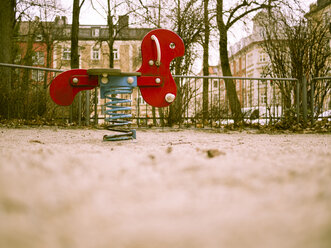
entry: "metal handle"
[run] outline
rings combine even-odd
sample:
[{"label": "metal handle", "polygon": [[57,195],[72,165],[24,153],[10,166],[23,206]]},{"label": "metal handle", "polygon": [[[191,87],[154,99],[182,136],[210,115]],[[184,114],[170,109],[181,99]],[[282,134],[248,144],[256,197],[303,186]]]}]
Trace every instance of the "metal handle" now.
[{"label": "metal handle", "polygon": [[160,64],[161,58],[161,51],[160,44],[158,39],[154,34],[153,36],[152,34],[151,39],[155,41],[157,50],[157,61],[154,63],[158,66],[160,66],[161,62]]}]

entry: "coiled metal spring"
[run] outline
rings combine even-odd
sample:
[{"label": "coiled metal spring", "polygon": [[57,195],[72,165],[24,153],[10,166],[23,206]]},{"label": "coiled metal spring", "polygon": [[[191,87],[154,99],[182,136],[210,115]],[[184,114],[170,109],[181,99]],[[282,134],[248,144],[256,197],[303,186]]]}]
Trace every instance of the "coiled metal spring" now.
[{"label": "coiled metal spring", "polygon": [[130,130],[127,126],[131,124],[130,118],[132,118],[132,115],[126,112],[132,109],[128,104],[132,102],[130,99],[121,98],[117,96],[119,95],[128,94],[132,94],[132,87],[127,87],[122,86],[118,87],[110,87],[104,92],[104,96],[106,100],[108,100],[105,104],[106,109],[105,114],[106,114],[105,121],[110,124],[105,128],[109,130],[117,132],[120,134],[108,135],[104,135],[103,140],[106,141],[114,141],[134,139],[136,138],[136,130]]}]

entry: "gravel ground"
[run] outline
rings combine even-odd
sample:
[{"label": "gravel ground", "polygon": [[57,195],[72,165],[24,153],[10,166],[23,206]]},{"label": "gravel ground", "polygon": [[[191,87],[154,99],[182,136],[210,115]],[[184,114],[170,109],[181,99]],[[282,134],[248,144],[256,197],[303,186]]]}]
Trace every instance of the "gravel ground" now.
[{"label": "gravel ground", "polygon": [[185,130],[137,130],[137,141],[103,142],[102,137],[107,131],[86,129],[62,129],[53,128],[22,128],[18,129],[0,128],[0,247],[49,248],[67,247],[72,248],[196,248],[277,248],[331,248],[331,134],[255,134],[246,132],[217,133],[209,131]]}]

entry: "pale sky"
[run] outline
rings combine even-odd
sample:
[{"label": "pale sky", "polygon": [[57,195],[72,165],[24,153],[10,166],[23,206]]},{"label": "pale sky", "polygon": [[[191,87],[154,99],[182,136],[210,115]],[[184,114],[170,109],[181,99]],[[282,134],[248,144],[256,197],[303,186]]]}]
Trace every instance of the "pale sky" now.
[{"label": "pale sky", "polygon": [[[99,13],[92,8],[91,4],[91,0],[86,0],[82,8],[80,15],[80,24],[85,25],[106,25],[106,17],[105,12],[102,8],[98,8]],[[250,33],[250,27],[237,26],[232,29],[228,36],[229,44],[232,45],[236,42]],[[68,18],[68,22],[71,23],[72,15],[72,8],[73,0],[57,0],[66,10],[66,14],[65,14]],[[216,54],[216,56],[211,56],[210,61],[210,65],[215,65],[219,62],[218,55],[217,49],[218,51],[218,41],[214,40],[211,45],[211,50],[210,54]],[[310,3],[316,3],[318,0],[301,0],[308,12]],[[100,2],[106,6],[106,0],[92,0],[95,2]],[[227,1],[234,1],[232,0],[224,0]],[[98,14],[101,13],[102,15]]]},{"label": "pale sky", "polygon": [[[91,0],[86,0],[82,8],[80,16],[80,24],[87,25],[106,25],[106,20],[105,11],[100,8],[98,8],[99,13],[92,8],[91,4]],[[247,35],[247,28],[239,28],[238,33],[237,30],[231,34],[229,34],[230,43],[233,43],[243,37]],[[67,11],[66,15],[68,18],[69,23],[71,23],[72,8],[73,0],[57,0]],[[316,1],[318,0],[302,0],[308,11],[310,3],[318,2]],[[106,7],[106,1],[104,0],[94,0],[95,4],[97,2],[103,3]],[[224,0],[227,1],[234,1],[232,0]],[[98,14],[101,13],[102,15]]]}]

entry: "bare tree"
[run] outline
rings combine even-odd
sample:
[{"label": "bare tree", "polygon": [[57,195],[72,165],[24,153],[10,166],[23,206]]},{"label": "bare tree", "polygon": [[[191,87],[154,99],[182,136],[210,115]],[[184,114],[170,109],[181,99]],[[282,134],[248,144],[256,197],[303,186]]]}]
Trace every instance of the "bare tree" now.
[{"label": "bare tree", "polygon": [[[224,76],[232,76],[232,74],[229,63],[227,46],[228,44],[228,33],[231,28],[237,23],[242,20],[250,14],[263,9],[271,9],[282,2],[282,0],[239,0],[231,7],[227,9],[224,4],[224,0],[217,0],[216,13],[217,24],[219,32],[219,49],[221,64],[222,71]],[[236,90],[236,86],[234,80],[229,79],[225,81],[226,90],[232,115],[236,124],[242,120],[242,116],[240,102],[237,95]]]},{"label": "bare tree", "polygon": [[[0,10],[6,12],[0,16],[5,17],[9,12],[11,17],[11,21],[2,20],[0,24],[5,24],[6,27],[11,29],[10,34],[1,36],[0,40],[7,39],[11,42],[6,45],[6,49],[0,49],[4,56],[0,56],[2,58],[11,57],[6,63],[18,63],[28,65],[40,65],[45,66],[45,64],[40,62],[36,63],[36,43],[40,44],[39,48],[43,47],[48,38],[44,32],[46,26],[53,22],[48,22],[48,13],[53,13],[57,8],[54,0],[33,1],[29,0],[20,1],[5,1],[6,4],[12,3],[11,10],[2,8]],[[12,113],[10,117],[14,117],[27,118],[38,115],[42,115],[45,111],[46,87],[47,74],[44,78],[44,85],[43,90],[39,92],[39,85],[34,85],[35,89],[33,94],[31,94],[31,70],[12,70],[6,83],[7,91],[1,90],[7,99],[3,105],[9,104],[6,108],[8,113]],[[52,50],[51,52],[52,42],[49,40],[46,53],[47,55],[46,62],[46,66],[50,68]],[[33,106],[26,105],[30,97],[30,102]],[[36,39],[40,34],[42,38],[36,42]],[[38,101],[33,101],[33,97],[37,97]],[[36,74],[41,76],[41,72],[37,72]],[[1,34],[6,33],[5,29]],[[45,61],[43,57],[42,61]]]},{"label": "bare tree", "polygon": [[[191,70],[194,60],[199,56],[195,51],[195,47],[199,39],[203,32],[204,26],[203,18],[203,14],[200,10],[202,6],[197,0],[193,0],[184,2],[177,0],[174,10],[175,15],[173,17],[173,29],[183,40],[185,48],[185,56],[174,59],[172,66],[172,70],[175,75],[187,75]],[[176,82],[177,86],[177,96],[175,101],[170,107],[168,119],[168,125],[172,126],[173,124],[182,122],[182,117],[185,110],[183,107],[185,105],[183,101],[184,100],[185,90],[180,83],[178,79]]]},{"label": "bare tree", "polygon": [[[165,1],[161,0],[147,1],[140,0],[133,3],[129,0],[128,7],[135,10],[134,14],[136,19],[147,25],[151,25],[157,28],[165,28],[170,29],[177,33],[183,40],[185,48],[185,53],[184,57],[176,58],[171,65],[171,70],[174,75],[186,75],[192,73],[192,66],[194,62],[198,57],[198,54],[196,50],[197,45],[203,35],[204,26],[203,19],[203,12],[201,12],[202,5],[201,1],[195,0],[179,0]],[[187,91],[184,85],[180,81],[176,79],[177,91],[177,96],[175,102],[171,105],[170,105],[167,119],[170,126],[183,121],[183,115],[186,104],[183,102],[190,98],[185,96]]]},{"label": "bare tree", "polygon": [[[40,37],[40,42],[45,46],[46,50],[46,59],[44,65],[48,68],[52,68],[53,56],[53,49],[56,45],[58,41],[58,36],[63,36],[66,25],[66,19],[62,17],[62,25],[59,25],[60,17],[56,15],[64,12],[57,6],[56,1],[52,0],[48,0],[43,2],[40,6],[40,19],[42,20],[37,23],[37,28],[36,32]],[[41,101],[42,103],[38,111],[41,116],[47,112],[48,87],[51,82],[52,73],[44,72],[43,92],[41,92]]]},{"label": "bare tree", "polygon": [[81,0],[73,0],[73,8],[72,21],[71,40],[71,67],[72,69],[77,68],[79,68],[79,47],[78,42],[79,36],[78,38],[79,30],[79,17],[81,8],[85,1],[85,0],[79,1]]},{"label": "bare tree", "polygon": [[[78,45],[79,37],[79,20],[80,12],[81,8],[85,1],[86,0],[73,0],[72,24],[71,31],[71,69],[79,68],[79,43]],[[78,95],[78,99],[76,98],[73,103],[70,107],[70,122],[72,122],[74,118],[72,117],[76,116],[78,120],[79,122],[81,113],[79,110],[79,106],[77,107],[77,100],[79,105],[80,104],[81,100],[81,91]],[[79,111],[75,111],[73,110],[78,110]]]},{"label": "bare tree", "polygon": [[[304,77],[308,79],[325,76],[329,74],[331,69],[327,61],[330,59],[331,53],[329,45],[329,22],[322,19],[316,19],[309,21],[303,17],[303,11],[298,16],[298,12],[286,12],[279,9],[274,9],[274,11],[269,13],[261,13],[259,21],[262,27],[264,40],[262,46],[270,58],[270,63],[265,69],[265,74],[276,77],[287,77],[298,78],[301,93],[303,85],[300,83]],[[308,88],[308,106],[312,106],[313,103],[319,103],[315,107],[316,116],[318,115],[327,92],[331,89],[331,84],[322,84],[312,80]],[[291,95],[296,93],[296,85],[290,84],[279,84],[277,85],[280,89],[284,100],[285,109],[289,109],[293,106],[291,102]],[[301,98],[301,94],[297,97]],[[290,112],[285,113],[290,114]]]},{"label": "bare tree", "polygon": [[[129,22],[129,15],[136,10],[133,10],[126,6],[132,2],[128,1],[122,0],[115,1],[107,0],[105,6],[99,1],[95,0],[91,0],[91,4],[93,9],[102,16],[106,16],[106,20],[108,29],[108,34],[107,45],[109,49],[109,67],[112,68],[114,67],[114,43],[117,38],[128,28]],[[102,11],[99,10],[102,9]]]},{"label": "bare tree", "polygon": [[[13,43],[13,37],[15,24],[15,20],[16,0],[6,0],[8,1],[3,1],[0,10],[0,32],[1,36],[0,37],[0,62],[5,63],[11,63],[13,59],[12,53]],[[8,111],[9,103],[7,98],[10,93],[11,87],[11,80],[10,69],[6,68],[0,67],[0,107],[0,116],[8,116]]]},{"label": "bare tree", "polygon": [[[209,0],[204,0],[204,30],[203,49],[203,76],[209,76],[209,52],[210,32],[210,26],[209,11],[208,7],[209,3]],[[204,78],[203,81],[203,125],[208,116],[208,104],[209,106],[208,91],[209,86],[208,83],[208,78]]]},{"label": "bare tree", "polygon": [[173,1],[170,2],[166,0],[151,0],[147,1],[139,0],[136,1],[126,0],[126,3],[130,11],[135,18],[136,19],[136,23],[141,25],[145,25],[148,27],[152,27],[159,28],[164,27],[167,25],[164,23],[169,23],[167,19],[168,13],[170,13],[168,8],[169,4]]}]

